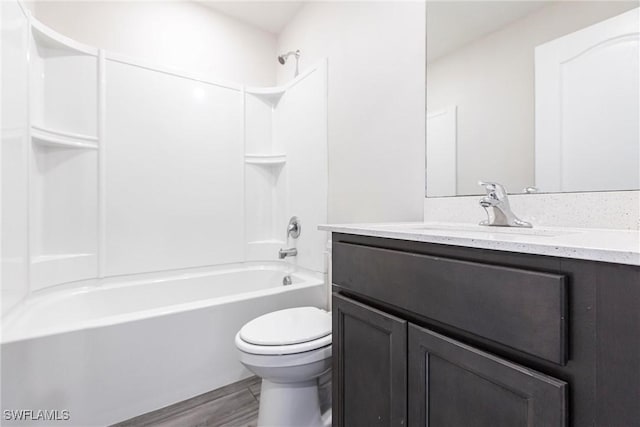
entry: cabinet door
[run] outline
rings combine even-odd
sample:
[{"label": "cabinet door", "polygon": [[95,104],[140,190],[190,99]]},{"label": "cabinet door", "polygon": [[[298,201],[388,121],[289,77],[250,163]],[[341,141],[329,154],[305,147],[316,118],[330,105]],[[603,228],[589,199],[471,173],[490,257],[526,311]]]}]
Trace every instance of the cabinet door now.
[{"label": "cabinet door", "polygon": [[409,324],[408,340],[409,364],[408,368],[409,384],[409,426],[450,427],[462,426],[469,427],[516,427],[520,426],[557,427],[566,425],[566,402],[567,384],[561,381],[471,347],[429,330]]},{"label": "cabinet door", "polygon": [[406,425],[407,357],[406,347],[407,325],[405,321],[334,293],[333,303],[333,425],[343,427],[402,426]]}]

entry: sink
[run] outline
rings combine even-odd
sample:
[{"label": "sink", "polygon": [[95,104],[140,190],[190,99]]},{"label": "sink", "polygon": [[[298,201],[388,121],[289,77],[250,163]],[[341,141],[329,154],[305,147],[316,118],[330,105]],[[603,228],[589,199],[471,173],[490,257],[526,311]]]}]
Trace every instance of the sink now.
[{"label": "sink", "polygon": [[403,228],[414,230],[423,230],[431,232],[456,232],[460,233],[489,234],[512,235],[525,236],[548,237],[557,237],[572,234],[576,232],[568,231],[529,228],[505,227],[472,225],[465,225],[425,224],[414,224],[412,225],[404,225]]}]

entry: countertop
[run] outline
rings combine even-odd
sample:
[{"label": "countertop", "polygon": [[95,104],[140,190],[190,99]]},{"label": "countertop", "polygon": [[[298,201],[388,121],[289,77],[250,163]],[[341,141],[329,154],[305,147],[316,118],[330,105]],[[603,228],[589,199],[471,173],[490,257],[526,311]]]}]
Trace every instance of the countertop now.
[{"label": "countertop", "polygon": [[537,227],[532,228],[490,227],[472,224],[431,222],[421,223],[408,223],[362,224],[341,224],[319,225],[320,230],[332,232],[386,238],[513,252],[597,261],[640,266],[640,230],[612,230],[608,229]]}]

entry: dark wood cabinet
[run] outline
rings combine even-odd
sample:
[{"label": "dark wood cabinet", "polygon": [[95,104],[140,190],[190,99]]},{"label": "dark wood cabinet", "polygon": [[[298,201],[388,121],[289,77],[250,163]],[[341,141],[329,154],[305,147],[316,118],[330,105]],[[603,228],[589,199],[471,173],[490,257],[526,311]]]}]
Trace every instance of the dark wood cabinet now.
[{"label": "dark wood cabinet", "polygon": [[333,384],[333,394],[341,398],[333,403],[333,425],[347,427],[400,426],[406,425],[407,357],[406,348],[407,322],[403,320],[338,295],[333,297],[333,352],[341,356],[333,358],[333,369],[335,373]]},{"label": "dark wood cabinet", "polygon": [[556,427],[640,427],[640,266],[627,265],[461,247],[419,242],[336,233],[332,237],[333,252],[334,380],[334,426],[354,427],[379,425],[445,427],[503,426]]},{"label": "dark wood cabinet", "polygon": [[519,427],[540,426],[564,426],[566,422],[566,383],[464,344],[424,328],[410,325],[408,335],[408,390],[409,426]]}]

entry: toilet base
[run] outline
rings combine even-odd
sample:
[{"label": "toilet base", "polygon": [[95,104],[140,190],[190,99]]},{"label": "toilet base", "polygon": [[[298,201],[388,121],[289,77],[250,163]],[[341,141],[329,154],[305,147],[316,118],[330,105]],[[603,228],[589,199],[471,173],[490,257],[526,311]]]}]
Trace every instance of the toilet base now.
[{"label": "toilet base", "polygon": [[316,377],[312,380],[294,383],[277,383],[262,379],[258,423],[258,427],[324,427],[327,417],[321,417],[318,388]]}]

